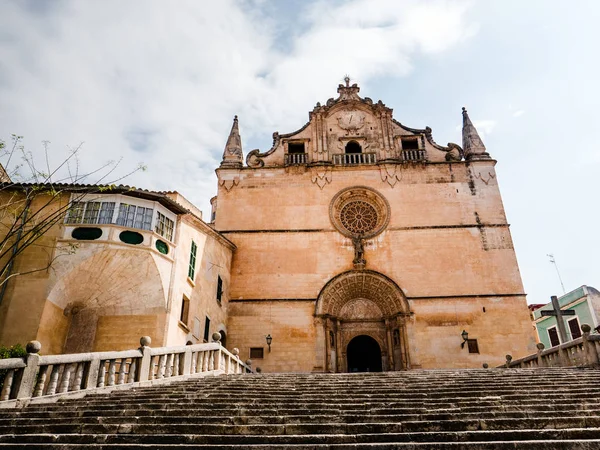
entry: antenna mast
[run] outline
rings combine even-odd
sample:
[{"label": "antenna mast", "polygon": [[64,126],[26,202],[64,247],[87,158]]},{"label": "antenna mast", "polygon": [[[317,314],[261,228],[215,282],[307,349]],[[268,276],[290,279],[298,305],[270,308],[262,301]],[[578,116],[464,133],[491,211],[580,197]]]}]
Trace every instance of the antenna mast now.
[{"label": "antenna mast", "polygon": [[552,263],[555,267],[563,292],[563,294],[566,294],[566,291],[560,274],[555,258],[553,254],[547,254],[547,255],[549,258],[550,263]]}]

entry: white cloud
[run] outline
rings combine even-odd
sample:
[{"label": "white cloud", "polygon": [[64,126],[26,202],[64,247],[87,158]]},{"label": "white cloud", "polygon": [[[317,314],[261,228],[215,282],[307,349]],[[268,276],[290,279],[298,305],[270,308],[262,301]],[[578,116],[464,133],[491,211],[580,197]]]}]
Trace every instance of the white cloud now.
[{"label": "white cloud", "polygon": [[518,110],[513,113],[513,117],[519,117],[525,113],[525,111],[523,110]]},{"label": "white cloud", "polygon": [[[261,10],[268,4],[260,1],[237,3],[232,0],[213,2],[179,1],[175,7],[159,1],[83,2],[64,0],[43,11],[28,10],[25,3],[5,2],[0,7],[0,135],[5,140],[12,132],[24,135],[31,150],[39,151],[38,141],[52,140],[55,160],[59,160],[66,145],[86,141],[84,160],[88,167],[96,167],[106,160],[122,157],[124,170],[144,161],[150,170],[127,181],[145,188],[178,190],[204,210],[217,185],[214,176],[234,113],[239,114],[243,140],[256,135],[269,136],[273,130],[290,131],[303,125],[313,104],[331,97],[345,72],[363,84],[381,75],[401,76],[410,72],[414,55],[439,53],[472,36],[477,29],[464,21],[469,2],[437,1],[354,0],[342,3],[319,1],[310,6],[301,22],[302,31],[294,35],[283,51],[278,41],[286,30]],[[491,132],[493,124],[483,125],[483,132]]]},{"label": "white cloud", "polygon": [[479,135],[483,140],[488,135],[492,133],[495,128],[498,122],[494,120],[474,120],[473,124],[477,130]]}]

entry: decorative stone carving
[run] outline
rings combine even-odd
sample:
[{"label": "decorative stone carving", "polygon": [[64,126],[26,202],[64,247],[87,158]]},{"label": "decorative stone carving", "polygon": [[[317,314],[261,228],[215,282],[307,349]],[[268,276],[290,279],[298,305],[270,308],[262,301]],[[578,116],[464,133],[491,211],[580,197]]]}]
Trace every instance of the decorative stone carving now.
[{"label": "decorative stone carving", "polygon": [[355,268],[360,269],[364,268],[366,264],[366,261],[364,257],[364,248],[363,241],[360,237],[356,237],[352,239],[355,250],[355,256],[353,262]]},{"label": "decorative stone carving", "polygon": [[389,204],[385,198],[374,190],[364,186],[357,186],[344,189],[335,196],[330,204],[330,218],[332,223],[337,230],[344,235],[351,238],[369,239],[381,233],[390,221],[390,209]]},{"label": "decorative stone carving", "polygon": [[400,288],[391,280],[378,272],[367,270],[357,271],[353,270],[339,275],[329,281],[321,291],[317,300],[315,315],[321,315],[325,314],[335,317],[340,317],[341,310],[347,302],[357,299],[364,299],[373,302],[381,311],[384,317],[389,317],[399,314],[409,314],[409,306]]},{"label": "decorative stone carving", "polygon": [[356,299],[348,302],[343,306],[340,312],[340,318],[345,319],[380,319],[382,316],[382,312],[375,302],[365,299]]},{"label": "decorative stone carving", "polygon": [[392,188],[402,179],[402,174],[401,167],[403,166],[396,164],[379,164],[380,175],[383,182],[387,182]]},{"label": "decorative stone carving", "polygon": [[[264,153],[260,153],[260,149],[255,149],[249,152],[246,158],[246,163],[248,167],[259,168],[264,167],[264,163],[263,158],[267,157],[273,153],[279,145],[281,137],[278,132],[273,132],[273,143],[271,149]],[[295,134],[296,132],[285,135],[288,136]],[[309,124],[307,123],[302,129],[306,128]]]},{"label": "decorative stone carving", "polygon": [[326,166],[316,166],[311,168],[311,181],[315,184],[322,190],[325,185],[331,183],[332,179],[332,167]]}]

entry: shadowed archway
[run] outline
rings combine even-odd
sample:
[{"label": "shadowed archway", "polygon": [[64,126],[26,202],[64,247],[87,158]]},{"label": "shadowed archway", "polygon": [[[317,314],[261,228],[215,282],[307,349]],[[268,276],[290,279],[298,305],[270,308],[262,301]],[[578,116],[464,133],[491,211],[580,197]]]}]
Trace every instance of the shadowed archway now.
[{"label": "shadowed archway", "polygon": [[350,341],[359,336],[366,335],[374,340],[380,352],[379,360],[381,365],[377,370],[403,370],[409,368],[408,342],[406,328],[407,319],[410,315],[410,307],[402,291],[395,282],[383,274],[370,270],[352,270],[338,275],[330,280],[323,288],[318,297],[315,308],[316,325],[322,352],[317,364],[329,372],[339,372],[350,370]]},{"label": "shadowed archway", "polygon": [[361,335],[353,338],[349,343],[346,350],[347,356],[348,372],[382,372],[382,356],[380,347],[376,340],[367,335]]}]

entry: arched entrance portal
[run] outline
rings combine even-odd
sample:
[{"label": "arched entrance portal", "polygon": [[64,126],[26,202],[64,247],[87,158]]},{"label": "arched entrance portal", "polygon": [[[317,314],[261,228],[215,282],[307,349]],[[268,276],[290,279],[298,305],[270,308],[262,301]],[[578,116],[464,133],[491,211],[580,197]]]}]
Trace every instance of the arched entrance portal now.
[{"label": "arched entrance portal", "polygon": [[346,350],[348,365],[348,372],[378,372],[382,371],[382,359],[380,346],[375,339],[367,335],[361,335],[352,339],[349,343]]},{"label": "arched entrance portal", "polygon": [[[410,315],[409,305],[402,291],[391,279],[380,273],[369,270],[351,270],[333,278],[322,289],[317,300],[315,311],[318,352],[315,366],[327,372],[340,372],[356,370],[373,370],[375,362],[355,360],[360,351],[355,351],[355,346],[371,353],[379,353],[379,363],[376,370],[405,370],[411,367],[407,342],[407,319]],[[377,351],[373,345],[368,351],[366,338],[374,340]],[[362,338],[350,345],[358,337]]]}]

